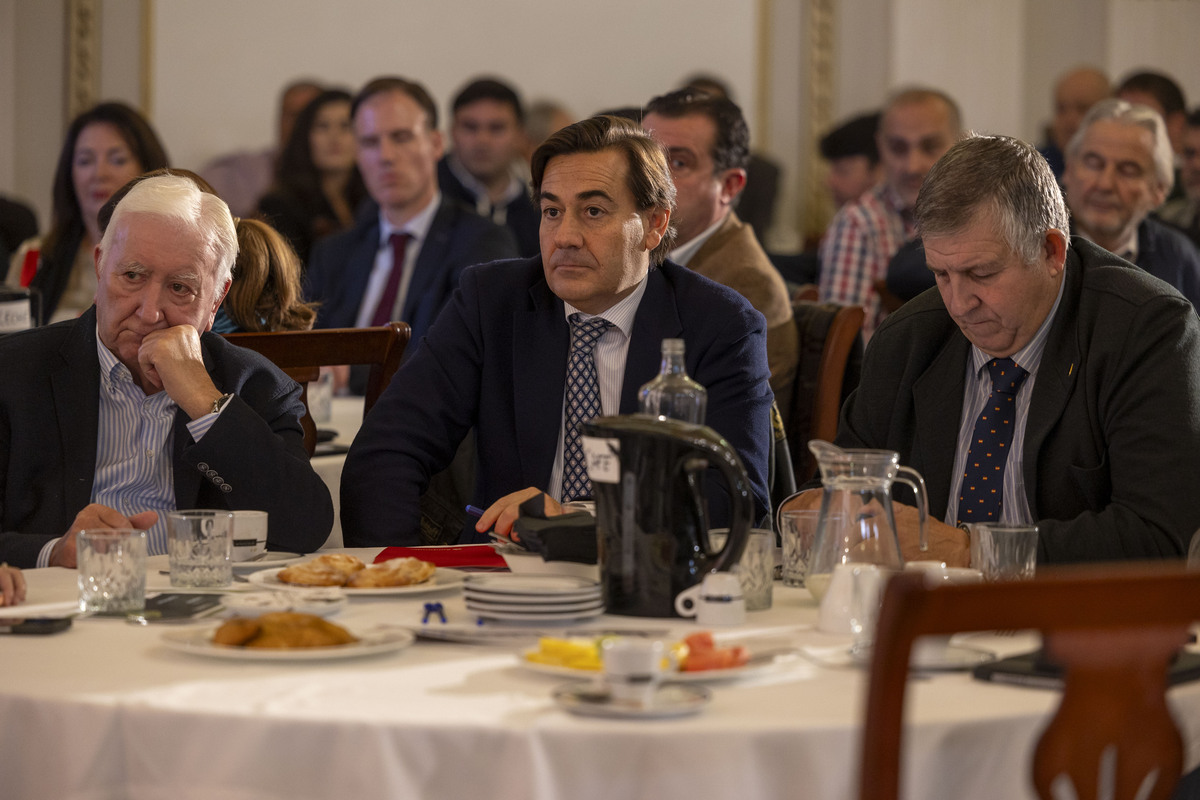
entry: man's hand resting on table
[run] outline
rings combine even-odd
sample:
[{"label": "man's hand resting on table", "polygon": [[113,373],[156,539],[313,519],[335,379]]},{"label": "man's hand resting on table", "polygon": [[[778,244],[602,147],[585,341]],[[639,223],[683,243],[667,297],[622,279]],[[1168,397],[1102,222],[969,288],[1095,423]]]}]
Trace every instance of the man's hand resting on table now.
[{"label": "man's hand resting on table", "polygon": [[[505,495],[490,506],[477,521],[476,530],[482,533],[491,530],[517,540],[512,530],[514,524],[520,514],[520,505],[528,499],[543,493],[541,490],[532,487]],[[546,516],[554,516],[563,514],[561,505],[547,494],[544,499]]]},{"label": "man's hand resting on table", "polygon": [[127,518],[118,511],[100,504],[90,504],[78,513],[69,530],[52,548],[49,562],[49,566],[59,566],[73,569],[77,567],[76,552],[77,533],[82,530],[99,529],[134,528],[144,530],[154,525],[157,520],[157,511],[144,511]]},{"label": "man's hand resting on table", "polygon": [[[922,551],[919,545],[919,529],[917,508],[893,501],[893,511],[901,552],[905,562],[922,560],[943,561],[949,566],[962,567],[970,566],[969,542],[966,532],[929,517],[928,523],[928,550]],[[812,489],[802,493],[787,504],[787,510],[819,510],[824,489]]]}]

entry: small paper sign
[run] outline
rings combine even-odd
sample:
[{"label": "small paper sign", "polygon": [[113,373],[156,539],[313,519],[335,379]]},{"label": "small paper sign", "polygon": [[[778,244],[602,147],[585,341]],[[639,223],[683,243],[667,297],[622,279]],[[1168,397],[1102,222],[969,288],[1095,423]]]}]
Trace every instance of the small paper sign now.
[{"label": "small paper sign", "polygon": [[605,438],[582,436],[581,441],[585,457],[589,478],[594,483],[618,483],[620,478],[619,445],[619,440],[615,438]]}]

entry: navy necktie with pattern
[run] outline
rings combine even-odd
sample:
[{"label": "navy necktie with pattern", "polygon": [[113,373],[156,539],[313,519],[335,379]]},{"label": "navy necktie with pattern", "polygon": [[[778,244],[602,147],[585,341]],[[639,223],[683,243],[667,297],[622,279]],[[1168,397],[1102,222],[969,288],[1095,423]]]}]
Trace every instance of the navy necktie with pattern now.
[{"label": "navy necktie with pattern", "polygon": [[597,372],[593,355],[596,342],[613,324],[599,316],[584,320],[582,314],[576,313],[569,316],[572,327],[572,347],[568,365],[564,435],[562,489],[561,498],[563,502],[591,496],[591,485],[588,476],[578,428],[579,424],[601,415],[602,411]]},{"label": "navy necktie with pattern", "polygon": [[1029,373],[1008,358],[997,358],[986,364],[992,379],[992,392],[975,424],[962,481],[957,515],[958,523],[999,521],[1003,499],[1004,471],[1012,440],[1016,414],[1016,394]]}]

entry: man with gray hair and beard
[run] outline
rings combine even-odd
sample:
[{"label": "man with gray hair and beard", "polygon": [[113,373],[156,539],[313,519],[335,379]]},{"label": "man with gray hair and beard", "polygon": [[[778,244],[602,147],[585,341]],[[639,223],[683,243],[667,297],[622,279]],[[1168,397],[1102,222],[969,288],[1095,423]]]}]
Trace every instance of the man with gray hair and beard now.
[{"label": "man with gray hair and beard", "polygon": [[1181,558],[1200,522],[1200,497],[1192,484],[1200,469],[1200,322],[1190,304],[1174,290],[1081,237],[1068,237],[1065,203],[1046,161],[1030,146],[1012,138],[974,136],[956,144],[928,173],[915,207],[916,221],[936,284],[886,319],[866,352],[860,385],[843,408],[837,441],[840,446],[891,449],[926,479],[931,521],[931,552],[921,554],[916,545],[915,509],[898,506],[897,521],[905,556],[967,563],[967,534],[956,526],[985,521],[1039,526],[1038,562],[1042,564],[1112,559]]},{"label": "man with gray hair and beard", "polygon": [[188,178],[168,175],[141,180],[118,204],[94,256],[98,283],[95,305],[77,319],[0,338],[0,528],[0,559],[22,567],[75,566],[76,533],[87,528],[147,528],[150,554],[166,553],[165,513],[181,508],[254,509],[269,512],[268,547],[308,553],[323,544],[332,526],[332,503],[327,487],[312,469],[303,446],[301,388],[267,360],[207,332],[230,284],[238,244],[232,218],[223,200],[200,191]]}]

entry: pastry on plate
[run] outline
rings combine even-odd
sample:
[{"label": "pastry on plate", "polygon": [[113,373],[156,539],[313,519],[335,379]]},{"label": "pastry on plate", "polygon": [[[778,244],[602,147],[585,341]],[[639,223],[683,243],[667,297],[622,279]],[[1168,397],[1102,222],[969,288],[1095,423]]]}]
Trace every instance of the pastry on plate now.
[{"label": "pastry on plate", "polygon": [[371,565],[353,575],[346,585],[351,588],[369,588],[400,587],[418,584],[427,581],[437,571],[434,564],[411,557],[401,557]]},{"label": "pastry on plate", "polygon": [[338,646],[359,641],[344,628],[315,615],[292,612],[271,612],[254,619],[234,617],[219,627],[213,637],[214,644],[259,648],[294,648]]},{"label": "pastry on plate", "polygon": [[365,564],[359,558],[346,554],[328,553],[309,561],[283,568],[277,574],[277,579],[284,583],[309,586],[344,586],[351,577],[365,568]]}]

